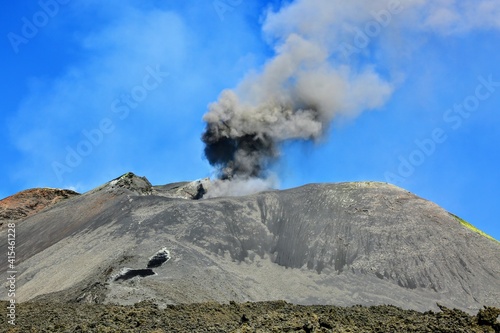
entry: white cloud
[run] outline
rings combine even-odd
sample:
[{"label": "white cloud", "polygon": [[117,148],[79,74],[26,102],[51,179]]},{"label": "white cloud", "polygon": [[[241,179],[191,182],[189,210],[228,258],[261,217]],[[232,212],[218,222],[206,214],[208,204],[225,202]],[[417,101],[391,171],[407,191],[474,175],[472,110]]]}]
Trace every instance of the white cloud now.
[{"label": "white cloud", "polygon": [[500,28],[500,2],[496,0],[377,0],[355,0],[351,1],[333,0],[296,0],[276,13],[270,12],[263,28],[270,38],[276,38],[295,32],[307,37],[313,36],[317,39],[327,40],[333,43],[339,42],[346,32],[374,18],[372,14],[395,7],[400,7],[402,11],[397,20],[397,24],[390,22],[393,29],[399,28],[401,23],[409,30],[432,30],[446,35],[466,32],[476,29]]},{"label": "white cloud", "polygon": [[407,6],[408,17],[418,18],[415,20],[408,20],[409,28],[417,28],[426,31],[432,31],[444,35],[464,34],[474,30],[483,29],[500,29],[500,2],[492,0],[438,0],[432,1],[428,0],[426,1],[412,1]]}]

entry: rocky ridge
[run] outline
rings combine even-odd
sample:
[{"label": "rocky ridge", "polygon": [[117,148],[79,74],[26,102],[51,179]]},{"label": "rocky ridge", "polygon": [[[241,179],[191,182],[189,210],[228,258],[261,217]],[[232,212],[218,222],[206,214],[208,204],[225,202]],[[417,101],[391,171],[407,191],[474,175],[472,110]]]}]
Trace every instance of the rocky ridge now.
[{"label": "rocky ridge", "polygon": [[0,200],[0,225],[5,223],[7,221],[17,221],[33,215],[63,200],[79,195],[77,192],[65,189],[39,188],[35,188],[33,189],[26,190]]},{"label": "rocky ridge", "polygon": [[[473,314],[485,305],[500,307],[500,244],[466,227],[460,219],[434,204],[398,187],[383,183],[365,182],[330,184],[311,184],[290,190],[263,192],[244,197],[224,197],[196,200],[200,185],[206,189],[205,180],[154,186],[145,178],[128,173],[82,195],[73,197],[25,219],[16,232],[24,236],[19,240],[17,292],[18,301],[57,302],[131,305],[149,299],[162,308],[175,304],[209,302],[235,302],[284,300],[295,304],[376,305],[387,304],[420,311],[437,310],[436,303]],[[6,238],[0,233],[0,247]]]}]

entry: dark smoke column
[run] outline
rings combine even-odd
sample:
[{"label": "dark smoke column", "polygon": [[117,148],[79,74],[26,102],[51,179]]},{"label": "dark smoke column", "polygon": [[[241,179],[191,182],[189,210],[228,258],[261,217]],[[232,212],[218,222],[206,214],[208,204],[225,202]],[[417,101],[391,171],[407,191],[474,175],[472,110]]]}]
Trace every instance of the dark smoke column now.
[{"label": "dark smoke column", "polygon": [[[277,12],[268,12],[262,28],[264,33],[272,42],[275,55],[267,61],[261,71],[247,75],[234,90],[226,90],[221,93],[217,102],[211,104],[203,119],[207,123],[202,139],[205,144],[205,154],[210,164],[218,169],[220,179],[232,180],[264,177],[269,164],[278,159],[280,143],[290,140],[316,140],[324,135],[331,121],[338,116],[354,117],[364,111],[382,106],[392,93],[393,87],[376,72],[374,66],[353,67],[348,63],[343,63],[339,46],[352,29],[346,22],[365,22],[371,17],[370,13],[381,5],[382,1],[366,2],[360,7],[358,1],[344,2],[333,0],[296,0],[286,5]],[[366,10],[359,10],[367,5]]]},{"label": "dark smoke column", "polygon": [[209,111],[203,118],[207,124],[201,140],[205,143],[205,155],[211,165],[217,168],[221,179],[237,179],[260,178],[265,177],[265,170],[279,155],[278,149],[280,142],[287,140],[307,140],[317,138],[322,132],[323,125],[318,119],[318,111],[312,108],[305,109],[295,106],[290,103],[277,103],[273,100],[254,106],[241,103],[233,91],[227,90],[221,94],[218,102],[210,105]]},{"label": "dark smoke column", "polygon": [[262,172],[267,164],[275,158],[275,151],[274,144],[271,139],[263,137],[258,137],[257,134],[249,134],[239,137],[232,138],[219,134],[222,132],[220,127],[228,127],[223,123],[217,124],[208,124],[202,138],[205,145],[204,153],[210,164],[219,170],[219,178],[226,180],[236,177],[243,178],[257,178],[263,176]]}]

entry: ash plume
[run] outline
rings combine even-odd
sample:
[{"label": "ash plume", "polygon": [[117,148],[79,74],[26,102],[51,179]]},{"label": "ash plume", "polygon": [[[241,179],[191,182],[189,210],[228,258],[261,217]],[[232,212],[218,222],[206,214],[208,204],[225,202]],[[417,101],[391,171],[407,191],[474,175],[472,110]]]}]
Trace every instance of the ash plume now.
[{"label": "ash plume", "polygon": [[[263,26],[264,33],[274,46],[275,56],[266,63],[261,71],[247,76],[235,89],[225,90],[221,93],[217,102],[211,104],[203,119],[207,124],[201,140],[205,143],[205,155],[210,164],[217,169],[219,178],[223,180],[257,178],[265,178],[267,167],[279,158],[281,142],[292,140],[316,141],[325,135],[332,120],[339,115],[355,116],[363,110],[377,108],[384,104],[392,92],[392,85],[384,80],[370,67],[354,69],[337,60],[338,47],[335,42],[340,39],[343,30],[338,25],[343,19],[331,9],[347,6],[336,1],[304,0],[285,7],[278,12],[269,12]],[[310,21],[315,15],[319,19]],[[307,13],[305,17],[297,13]]]}]

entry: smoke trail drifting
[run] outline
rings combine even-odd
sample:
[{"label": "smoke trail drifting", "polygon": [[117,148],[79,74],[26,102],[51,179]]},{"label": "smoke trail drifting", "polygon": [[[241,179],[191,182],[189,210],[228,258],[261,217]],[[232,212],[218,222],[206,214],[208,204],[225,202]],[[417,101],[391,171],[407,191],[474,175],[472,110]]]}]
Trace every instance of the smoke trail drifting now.
[{"label": "smoke trail drifting", "polygon": [[[333,118],[338,114],[345,113],[355,114],[363,110],[381,106],[391,93],[392,87],[369,68],[357,73],[352,71],[348,66],[333,66],[330,58],[335,51],[331,38],[324,39],[324,36],[337,20],[337,16],[326,17],[323,22],[316,22],[310,26],[314,31],[304,31],[301,26],[303,18],[290,18],[289,10],[295,10],[292,5],[277,13],[270,13],[263,27],[268,36],[276,40],[275,44],[276,56],[265,65],[262,73],[245,78],[235,90],[226,90],[222,92],[217,102],[210,105],[209,110],[203,118],[207,125],[201,140],[206,144],[205,154],[210,164],[218,168],[220,179],[262,177],[267,166],[279,156],[279,144],[287,140],[316,140],[324,134]],[[302,6],[317,14],[322,12],[323,8],[332,8],[332,3],[325,1],[300,1],[295,6]]]},{"label": "smoke trail drifting", "polygon": [[[202,139],[205,144],[205,154],[210,164],[216,167],[221,179],[264,177],[267,166],[278,158],[281,143],[288,140],[316,140],[325,134],[332,120],[341,115],[354,116],[365,110],[375,109],[382,106],[392,94],[393,84],[376,72],[376,65],[370,65],[370,44],[382,44],[384,35],[398,36],[403,33],[399,30],[416,31],[431,31],[445,35],[477,28],[500,27],[500,18],[491,13],[500,12],[500,5],[494,5],[488,0],[464,1],[460,5],[454,1],[442,0],[433,1],[427,0],[351,0],[296,0],[275,13],[269,12],[263,25],[263,33],[274,47],[275,56],[267,62],[260,73],[248,76],[233,90],[226,90],[221,93],[217,102],[211,104],[203,118],[207,125]],[[361,57],[365,57],[363,62],[351,61]],[[411,51],[412,43],[406,42],[406,47]],[[483,13],[485,20],[478,17],[478,11]],[[392,66],[386,60],[385,66],[386,70]],[[391,47],[385,47],[384,51],[391,53]]]}]

